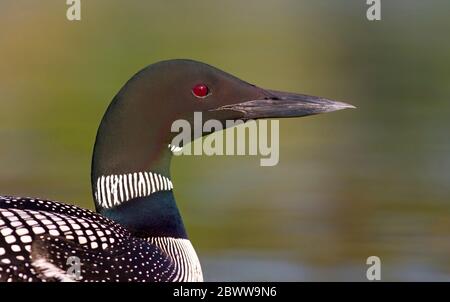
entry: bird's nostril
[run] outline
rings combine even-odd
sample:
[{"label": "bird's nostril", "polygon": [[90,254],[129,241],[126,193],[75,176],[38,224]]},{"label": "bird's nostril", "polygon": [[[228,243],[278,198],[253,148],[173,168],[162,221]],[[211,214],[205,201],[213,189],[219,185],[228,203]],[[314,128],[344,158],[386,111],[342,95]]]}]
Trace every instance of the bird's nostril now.
[{"label": "bird's nostril", "polygon": [[270,96],[272,97],[265,97],[264,100],[280,100],[280,98],[275,96]]}]

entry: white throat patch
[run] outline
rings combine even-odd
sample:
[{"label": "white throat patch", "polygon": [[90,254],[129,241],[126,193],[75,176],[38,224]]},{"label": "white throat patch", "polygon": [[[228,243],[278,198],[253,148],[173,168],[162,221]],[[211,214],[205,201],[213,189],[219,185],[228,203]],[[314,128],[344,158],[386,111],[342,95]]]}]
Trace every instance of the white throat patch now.
[{"label": "white throat patch", "polygon": [[173,189],[172,182],[166,177],[156,173],[148,172],[139,172],[137,173],[102,176],[97,179],[96,186],[95,197],[98,203],[104,208],[111,208],[129,200],[140,197],[148,196],[156,192],[163,191],[169,191]]}]

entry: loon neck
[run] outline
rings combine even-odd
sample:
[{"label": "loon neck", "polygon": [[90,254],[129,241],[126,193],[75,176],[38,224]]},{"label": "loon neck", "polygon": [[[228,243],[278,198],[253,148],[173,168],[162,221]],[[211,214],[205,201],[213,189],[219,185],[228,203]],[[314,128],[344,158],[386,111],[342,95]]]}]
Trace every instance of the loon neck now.
[{"label": "loon neck", "polygon": [[[153,95],[140,72],[130,79],[114,98],[105,113],[99,126],[93,152],[91,174],[91,182],[94,195],[95,195],[98,181],[100,177],[126,175],[143,172],[150,172],[170,178],[170,164],[172,153],[168,146],[170,138],[170,125],[165,121],[169,120],[161,114],[155,114],[155,103],[149,98]],[[97,211],[99,211],[105,207],[95,197]]]},{"label": "loon neck", "polygon": [[156,114],[154,109],[160,107],[164,102],[156,103],[157,100],[149,99],[155,94],[151,92],[151,85],[156,85],[154,81],[147,81],[144,76],[147,71],[144,70],[130,79],[114,98],[103,117],[98,130],[92,158],[91,183],[97,212],[102,214],[125,226],[137,236],[145,237],[166,236],[177,238],[186,238],[186,233],[172,191],[173,187],[170,178],[170,163],[172,156],[172,152],[168,146],[169,142],[170,126],[165,121],[170,120],[162,114]]},{"label": "loon neck", "polygon": [[110,208],[104,208],[100,210],[101,214],[109,218],[126,227],[134,236],[142,238],[159,237],[169,237],[174,238],[187,239],[187,234],[180,214],[175,201],[172,190],[168,191],[158,191],[147,196],[137,197]]}]

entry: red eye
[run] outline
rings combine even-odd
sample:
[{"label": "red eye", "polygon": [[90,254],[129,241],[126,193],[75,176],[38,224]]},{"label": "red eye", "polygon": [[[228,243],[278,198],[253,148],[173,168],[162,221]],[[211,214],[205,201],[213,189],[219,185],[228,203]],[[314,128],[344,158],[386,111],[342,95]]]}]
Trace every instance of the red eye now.
[{"label": "red eye", "polygon": [[197,97],[201,98],[206,97],[209,93],[209,88],[204,84],[196,84],[192,89],[192,93]]}]

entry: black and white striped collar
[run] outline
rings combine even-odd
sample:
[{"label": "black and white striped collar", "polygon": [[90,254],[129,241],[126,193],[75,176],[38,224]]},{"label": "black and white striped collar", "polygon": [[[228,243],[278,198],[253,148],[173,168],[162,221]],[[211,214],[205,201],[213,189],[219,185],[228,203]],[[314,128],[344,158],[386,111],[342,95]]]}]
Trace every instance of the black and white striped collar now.
[{"label": "black and white striped collar", "polygon": [[176,272],[173,281],[178,282],[203,282],[203,275],[201,265],[198,257],[189,239],[168,237],[152,237],[147,239],[147,241],[157,246],[171,258],[175,266]]},{"label": "black and white striped collar", "polygon": [[155,192],[164,191],[169,191],[173,189],[173,185],[169,178],[153,172],[136,172],[136,173],[102,176],[96,179],[95,197],[99,205],[104,208],[112,208],[134,198],[149,196]]}]

